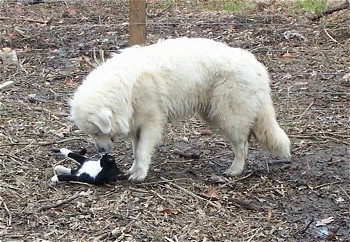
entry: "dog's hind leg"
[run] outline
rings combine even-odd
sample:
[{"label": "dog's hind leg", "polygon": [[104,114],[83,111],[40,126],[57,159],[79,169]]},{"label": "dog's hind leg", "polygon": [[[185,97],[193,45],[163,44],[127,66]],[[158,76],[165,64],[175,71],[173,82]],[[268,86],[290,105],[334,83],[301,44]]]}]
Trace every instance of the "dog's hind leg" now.
[{"label": "dog's hind leg", "polygon": [[136,131],[132,134],[132,144],[133,154],[135,157],[136,153],[137,147],[139,141],[140,135],[140,129],[136,129],[138,130]]},{"label": "dog's hind leg", "polygon": [[244,141],[237,141],[233,142],[233,148],[235,155],[235,157],[231,165],[225,172],[226,175],[231,176],[236,176],[240,175],[243,171],[244,170],[245,162],[247,158],[248,148],[248,141],[246,140]]},{"label": "dog's hind leg", "polygon": [[[219,126],[222,130],[224,134],[232,143],[235,156],[233,161],[231,165],[225,172],[226,175],[231,176],[235,176],[239,175],[243,172],[248,152],[248,139],[251,127],[250,123],[245,117],[233,115],[228,119],[224,118],[219,121]],[[230,120],[229,122],[226,120]]]}]

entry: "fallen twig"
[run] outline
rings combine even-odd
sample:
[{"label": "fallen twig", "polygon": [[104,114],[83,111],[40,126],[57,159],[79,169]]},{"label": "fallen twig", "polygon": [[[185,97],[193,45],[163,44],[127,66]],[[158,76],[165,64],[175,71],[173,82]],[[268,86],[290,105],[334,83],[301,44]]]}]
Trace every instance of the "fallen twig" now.
[{"label": "fallen twig", "polygon": [[72,196],[66,199],[62,200],[59,201],[53,204],[44,205],[35,211],[38,212],[45,211],[49,209],[58,207],[66,203],[70,202],[75,199],[79,197],[80,195],[80,193],[77,193]]},{"label": "fallen twig", "polygon": [[229,201],[232,202],[237,205],[241,208],[243,208],[247,210],[258,211],[263,211],[264,209],[260,207],[256,207],[258,206],[252,204],[248,202],[242,201],[238,199],[234,198],[230,198]]},{"label": "fallen twig", "polygon": [[251,236],[247,242],[249,242],[253,241],[253,240],[256,236],[262,229],[262,227],[260,227],[256,229],[255,233]]},{"label": "fallen twig", "polygon": [[11,226],[12,222],[12,214],[8,208],[4,200],[3,205],[5,210],[8,216],[7,225],[7,226]]},{"label": "fallen twig", "polygon": [[185,193],[193,197],[206,202],[212,206],[219,209],[223,209],[217,204],[216,204],[213,202],[202,197],[197,195],[190,191],[172,182],[163,177],[161,177],[162,180],[168,183]]},{"label": "fallen twig", "polygon": [[1,84],[0,85],[0,90],[3,89],[8,86],[14,83],[14,81],[7,81]]},{"label": "fallen twig", "polygon": [[32,141],[24,147],[16,151],[10,153],[9,156],[14,156],[16,154],[28,149],[29,148],[33,145],[34,141],[35,140]]},{"label": "fallen twig", "polygon": [[161,16],[161,15],[173,6],[173,4],[171,4],[159,12],[155,14],[147,14],[148,19],[149,18],[153,18]]},{"label": "fallen twig", "polygon": [[298,230],[297,233],[304,234],[310,226],[315,220],[316,219],[312,218],[309,223],[305,226],[305,228]]},{"label": "fallen twig", "polygon": [[311,103],[304,111],[299,117],[298,120],[302,120],[301,119],[304,115],[311,107],[314,103],[314,101],[312,102]]},{"label": "fallen twig", "polygon": [[350,197],[348,193],[339,185],[338,186],[343,192],[347,197],[350,202]]},{"label": "fallen twig", "polygon": [[275,161],[266,163],[270,166],[284,164],[290,164],[293,162],[290,160],[277,160]]},{"label": "fallen twig", "polygon": [[350,9],[350,0],[346,0],[345,2],[340,5],[326,10],[310,18],[313,21],[319,20],[321,18],[325,16],[333,13],[337,11],[348,9]]},{"label": "fallen twig", "polygon": [[[149,182],[140,183],[136,183],[135,186],[140,186],[151,185],[164,183],[168,183],[169,180],[165,180],[161,181]],[[177,179],[173,179],[170,181],[175,181],[184,180],[188,178],[179,178]]]},{"label": "fallen twig", "polygon": [[326,34],[333,42],[338,43],[338,41],[331,36],[328,32],[326,28],[323,29]]},{"label": "fallen twig", "polygon": [[200,157],[200,155],[196,153],[192,152],[186,152],[178,150],[175,150],[172,152],[182,158],[191,159],[199,159]]},{"label": "fallen twig", "polygon": [[343,181],[336,181],[338,182],[334,182],[321,184],[312,188],[312,190],[314,190],[327,186],[338,184],[343,183]]},{"label": "fallen twig", "polygon": [[31,107],[29,108],[35,111],[42,112],[53,115],[67,117],[70,115],[68,113],[58,112],[54,112],[50,110],[43,107]]},{"label": "fallen twig", "polygon": [[56,141],[44,142],[39,142],[38,145],[44,146],[56,144],[63,143],[71,141],[79,140],[83,140],[86,138],[80,137],[71,137],[73,138],[68,138],[61,140]]},{"label": "fallen twig", "polygon": [[21,21],[33,22],[35,23],[46,24],[49,22],[47,21],[34,19],[28,18],[21,18],[5,17],[0,17],[0,21],[3,20]]},{"label": "fallen twig", "polygon": [[230,181],[221,185],[220,188],[228,186],[232,186],[231,185],[243,180],[244,180],[250,177],[251,175],[252,177],[252,173],[249,173],[249,174],[243,177],[238,178],[232,181]]}]

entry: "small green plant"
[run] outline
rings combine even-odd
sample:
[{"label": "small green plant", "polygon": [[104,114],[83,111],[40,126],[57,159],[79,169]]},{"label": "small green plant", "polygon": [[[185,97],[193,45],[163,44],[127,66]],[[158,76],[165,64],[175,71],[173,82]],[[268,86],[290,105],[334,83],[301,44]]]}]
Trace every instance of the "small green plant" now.
[{"label": "small green plant", "polygon": [[240,12],[251,9],[252,8],[252,4],[250,1],[240,0],[226,0],[228,1],[224,1],[223,8],[224,11],[231,12]]},{"label": "small green plant", "polygon": [[323,11],[327,9],[327,1],[325,0],[296,0],[294,4],[294,10],[297,12],[305,12],[305,11],[314,13],[318,13]]}]

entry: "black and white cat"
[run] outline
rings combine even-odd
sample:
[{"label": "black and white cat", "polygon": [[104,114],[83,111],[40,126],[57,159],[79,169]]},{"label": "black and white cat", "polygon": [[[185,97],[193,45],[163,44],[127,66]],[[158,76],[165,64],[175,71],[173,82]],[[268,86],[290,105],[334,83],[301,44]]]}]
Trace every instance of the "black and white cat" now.
[{"label": "black and white cat", "polygon": [[63,148],[59,149],[53,149],[52,152],[60,153],[67,158],[71,158],[79,163],[77,168],[73,169],[67,168],[61,165],[54,166],[54,171],[55,175],[51,179],[51,184],[54,185],[62,181],[76,181],[98,185],[110,183],[116,181],[121,172],[116,165],[114,157],[108,154],[105,154],[101,156],[89,157],[85,156],[87,150],[83,149],[78,153],[75,153],[70,150]]}]

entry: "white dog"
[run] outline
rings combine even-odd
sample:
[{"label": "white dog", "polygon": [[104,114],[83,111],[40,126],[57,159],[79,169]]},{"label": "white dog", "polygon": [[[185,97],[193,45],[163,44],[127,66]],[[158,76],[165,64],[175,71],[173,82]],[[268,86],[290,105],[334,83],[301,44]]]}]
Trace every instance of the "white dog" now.
[{"label": "white dog", "polygon": [[271,98],[269,85],[270,79],[265,67],[249,52],[207,39],[195,38],[180,38],[162,41],[146,47],[136,47],[128,48],[113,57],[90,73],[82,85],[78,88],[70,102],[72,119],[81,130],[92,136],[97,147],[109,153],[113,148],[113,139],[117,136],[131,136],[134,155],[134,161],[128,172],[130,180],[139,181],[143,180],[147,175],[152,155],[156,145],[161,141],[162,131],[168,121],[196,113],[202,117],[207,123],[220,129],[232,143],[235,155],[232,165],[226,171],[226,175],[240,175],[243,171],[248,149],[248,136],[252,133],[257,139],[263,148],[283,157],[290,158],[290,140],[277,123]]}]

